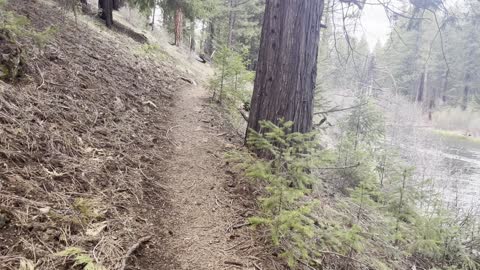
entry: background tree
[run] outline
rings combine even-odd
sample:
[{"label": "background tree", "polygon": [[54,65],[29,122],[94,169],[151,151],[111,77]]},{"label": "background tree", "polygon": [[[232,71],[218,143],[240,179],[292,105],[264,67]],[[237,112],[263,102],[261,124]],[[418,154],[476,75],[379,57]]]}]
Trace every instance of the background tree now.
[{"label": "background tree", "polygon": [[101,18],[106,21],[105,22],[107,26],[107,27],[111,27],[113,24],[113,10],[117,10],[121,8],[123,6],[124,2],[121,0],[98,0],[99,14],[100,18]]}]

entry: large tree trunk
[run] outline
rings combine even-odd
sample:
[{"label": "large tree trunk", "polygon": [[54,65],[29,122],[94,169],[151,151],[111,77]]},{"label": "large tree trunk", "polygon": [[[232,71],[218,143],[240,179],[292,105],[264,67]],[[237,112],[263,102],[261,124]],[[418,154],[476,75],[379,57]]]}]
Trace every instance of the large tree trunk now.
[{"label": "large tree trunk", "polygon": [[107,27],[111,27],[113,24],[113,0],[99,0],[100,16],[103,20],[105,20]]},{"label": "large tree trunk", "polygon": [[177,7],[175,13],[175,44],[176,46],[180,46],[181,44],[183,32],[183,11],[181,7]]},{"label": "large tree trunk", "polygon": [[277,124],[280,118],[294,122],[291,132],[310,132],[312,126],[314,92],[317,74],[317,57],[320,32],[320,23],[324,5],[324,0],[267,0],[262,32],[259,56],[249,118],[248,127],[262,133],[259,120],[267,120]]}]

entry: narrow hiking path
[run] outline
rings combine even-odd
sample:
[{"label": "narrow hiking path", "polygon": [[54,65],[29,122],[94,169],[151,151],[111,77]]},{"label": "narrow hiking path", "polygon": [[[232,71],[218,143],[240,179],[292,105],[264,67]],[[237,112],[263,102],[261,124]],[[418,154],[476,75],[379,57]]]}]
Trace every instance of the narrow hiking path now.
[{"label": "narrow hiking path", "polygon": [[[275,269],[267,267],[261,268],[259,258],[254,256],[258,250],[250,230],[243,225],[245,217],[252,214],[253,202],[242,198],[242,192],[249,193],[248,186],[238,180],[228,168],[223,157],[225,151],[234,147],[228,140],[229,135],[221,126],[219,118],[209,105],[207,91],[200,87],[191,86],[180,90],[172,113],[173,119],[166,135],[174,146],[173,154],[167,164],[166,176],[163,183],[168,195],[167,201],[172,212],[161,217],[167,233],[163,243],[158,243],[154,246],[164,245],[163,252],[170,253],[160,255],[153,251],[143,259],[142,266],[151,269],[211,270],[216,269]],[[157,260],[162,255],[161,261]]]}]

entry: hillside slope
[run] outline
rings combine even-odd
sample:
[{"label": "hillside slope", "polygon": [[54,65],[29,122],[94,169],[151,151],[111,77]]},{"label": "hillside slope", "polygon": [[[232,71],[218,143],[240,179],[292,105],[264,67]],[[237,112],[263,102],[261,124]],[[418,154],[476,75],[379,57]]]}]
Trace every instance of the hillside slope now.
[{"label": "hillside slope", "polygon": [[[171,117],[170,108],[174,92],[185,84],[178,76],[178,71],[168,66],[155,63],[132,54],[135,42],[84,22],[77,24],[71,19],[63,16],[64,11],[49,5],[22,0],[11,2],[8,7],[29,18],[35,28],[41,30],[52,25],[57,28],[57,34],[41,52],[34,48],[28,40],[24,40],[29,61],[29,72],[24,80],[15,86],[2,84],[0,90],[0,219],[0,264],[2,269],[16,269],[20,258],[26,258],[42,269],[70,269],[71,263],[64,264],[64,259],[51,254],[69,247],[80,247],[108,268],[119,267],[126,250],[140,238],[150,233],[154,225],[143,217],[146,204],[161,205],[166,200],[156,182],[161,180],[166,158],[170,155],[172,143],[165,137]],[[159,207],[155,210],[160,212],[167,208]]]}]

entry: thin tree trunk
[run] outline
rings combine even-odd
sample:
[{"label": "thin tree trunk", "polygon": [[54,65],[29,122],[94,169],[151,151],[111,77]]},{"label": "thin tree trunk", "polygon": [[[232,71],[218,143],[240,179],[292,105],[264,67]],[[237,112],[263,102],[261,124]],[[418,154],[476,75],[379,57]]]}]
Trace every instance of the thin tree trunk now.
[{"label": "thin tree trunk", "polygon": [[195,36],[195,29],[196,27],[195,20],[192,20],[191,22],[191,26],[190,43],[190,51],[194,52],[195,50],[196,45]]},{"label": "thin tree trunk", "polygon": [[209,30],[208,32],[209,32],[208,36],[205,41],[205,45],[204,50],[205,54],[206,54],[210,57],[212,57],[213,51],[214,53],[213,43],[215,32],[214,22],[212,21],[210,21],[208,26]]},{"label": "thin tree trunk", "polygon": [[416,102],[421,103],[423,101],[424,95],[425,77],[425,72],[422,72],[420,78],[419,86],[418,89],[416,98]]},{"label": "thin tree trunk", "polygon": [[[396,221],[395,232],[398,232],[400,227],[400,215],[402,214],[403,210],[403,204],[404,194],[406,186],[407,172],[408,171],[404,170],[403,175],[402,186],[400,191],[400,195],[399,202],[398,211]],[[395,245],[398,245],[398,239],[395,240]]]},{"label": "thin tree trunk", "polygon": [[219,96],[219,102],[221,105],[222,101],[223,92],[224,84],[225,74],[226,58],[225,58],[222,64],[221,78],[221,82]]},{"label": "thin tree trunk", "polygon": [[436,88],[432,88],[432,92],[429,97],[428,112],[428,118],[430,122],[432,119],[433,109],[434,111],[435,106],[435,102],[437,98],[437,92]]},{"label": "thin tree trunk", "polygon": [[166,28],[170,25],[171,25],[171,17],[168,12],[163,11],[162,14],[162,25],[165,29]]},{"label": "thin tree trunk", "polygon": [[461,108],[464,112],[467,108],[468,106],[470,87],[470,82],[471,76],[468,70],[466,74],[465,73],[464,84],[464,89],[462,99]]},{"label": "thin tree trunk", "polygon": [[464,112],[466,110],[468,106],[469,96],[469,87],[467,83],[464,88],[462,102],[461,107]]},{"label": "thin tree trunk", "polygon": [[450,71],[447,67],[447,71],[446,69],[445,74],[443,80],[443,85],[441,94],[442,96],[441,98],[443,103],[445,103],[447,100],[447,94],[448,82],[448,78]]},{"label": "thin tree trunk", "polygon": [[180,46],[182,41],[183,29],[183,11],[181,7],[177,7],[175,13],[175,44],[176,46]]},{"label": "thin tree trunk", "polygon": [[110,28],[113,24],[113,0],[99,0],[100,16],[104,21],[105,19],[106,26]]},{"label": "thin tree trunk", "polygon": [[154,31],[155,15],[156,11],[156,4],[154,4],[152,14],[151,29],[151,31]]},{"label": "thin tree trunk", "polygon": [[233,37],[234,29],[236,18],[236,14],[233,9],[234,9],[235,3],[237,1],[233,0],[230,0],[229,20],[228,39],[228,47],[230,48],[232,45],[233,41]]},{"label": "thin tree trunk", "polygon": [[291,131],[304,133],[310,131],[312,127],[314,92],[317,74],[317,62],[320,27],[324,4],[324,0],[267,0],[262,31],[261,42],[251,105],[248,127],[261,133],[260,120],[267,120],[278,124],[278,120],[282,118],[287,121],[294,121]]},{"label": "thin tree trunk", "polygon": [[205,20],[202,20],[202,30],[200,40],[199,48],[201,51],[203,47],[204,48],[205,41],[206,37],[206,27]]}]

